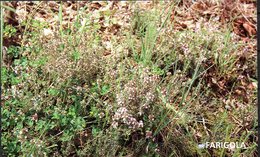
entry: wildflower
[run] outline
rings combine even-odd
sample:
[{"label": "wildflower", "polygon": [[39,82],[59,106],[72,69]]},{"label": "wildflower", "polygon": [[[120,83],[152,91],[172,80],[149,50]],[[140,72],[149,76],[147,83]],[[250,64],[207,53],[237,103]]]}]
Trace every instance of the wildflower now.
[{"label": "wildflower", "polygon": [[100,113],[99,114],[99,118],[103,118],[105,114],[102,112]]},{"label": "wildflower", "polygon": [[118,122],[113,122],[112,125],[113,128],[117,128],[118,126]]},{"label": "wildflower", "polygon": [[157,148],[153,151],[157,152],[161,151]]},{"label": "wildflower", "polygon": [[153,121],[154,119],[154,115],[150,115],[148,116],[149,120]]},{"label": "wildflower", "polygon": [[150,131],[146,131],[146,137],[147,139],[152,137],[152,132]]},{"label": "wildflower", "polygon": [[32,116],[32,120],[37,122],[38,120],[38,114],[36,113]]},{"label": "wildflower", "polygon": [[144,127],[143,126],[143,121],[141,121],[143,120],[139,121],[138,126],[140,128]]},{"label": "wildflower", "polygon": [[145,97],[146,98],[146,102],[152,102],[154,100],[155,96],[153,93],[149,92],[148,92]]},{"label": "wildflower", "polygon": [[118,106],[122,106],[124,103],[124,98],[122,93],[118,94],[116,96],[116,101],[118,105]]}]

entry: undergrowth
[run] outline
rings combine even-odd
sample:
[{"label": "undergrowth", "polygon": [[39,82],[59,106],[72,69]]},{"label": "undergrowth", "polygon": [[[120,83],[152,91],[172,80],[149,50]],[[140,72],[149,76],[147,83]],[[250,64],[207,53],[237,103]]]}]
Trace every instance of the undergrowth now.
[{"label": "undergrowth", "polygon": [[[209,21],[210,26],[201,24],[196,31],[188,29],[180,31],[175,31],[175,26],[169,19],[170,12],[155,7],[154,9],[136,10],[131,16],[131,25],[122,26],[117,33],[107,37],[109,40],[104,39],[102,29],[97,18],[91,21],[91,12],[86,12],[84,8],[80,10],[71,25],[67,26],[58,25],[56,31],[44,36],[44,31],[49,28],[48,24],[29,19],[21,23],[28,29],[24,32],[23,45],[8,47],[7,54],[9,61],[4,63],[1,70],[2,89],[2,144],[6,156],[154,156],[238,156],[242,154],[246,156],[252,156],[256,150],[256,91],[245,93],[251,96],[249,100],[241,98],[241,88],[245,83],[245,76],[240,67],[246,65],[254,69],[255,59],[248,56],[241,57],[240,53],[246,43],[233,41],[234,34],[228,29],[212,29],[213,21]],[[247,149],[199,149],[197,145],[210,141],[224,141],[228,142],[237,141],[246,143]],[[16,29],[9,25],[4,25],[4,37],[9,38],[15,35]],[[115,26],[110,12],[105,12],[104,17],[110,25]],[[246,82],[256,82],[256,72],[248,74],[251,80],[246,78]],[[64,20],[61,13],[62,5],[60,5],[58,15],[60,23]],[[240,124],[246,124],[245,128]]]}]

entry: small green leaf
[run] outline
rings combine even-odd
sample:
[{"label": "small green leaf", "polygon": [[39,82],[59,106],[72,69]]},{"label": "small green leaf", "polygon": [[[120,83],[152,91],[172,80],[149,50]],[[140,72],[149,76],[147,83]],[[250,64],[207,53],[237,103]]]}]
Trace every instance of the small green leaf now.
[{"label": "small green leaf", "polygon": [[100,128],[93,127],[92,130],[92,134],[93,136],[97,136],[101,130],[100,129]]},{"label": "small green leaf", "polygon": [[110,86],[108,85],[104,85],[101,90],[101,95],[104,95],[108,93],[110,88]]},{"label": "small green leaf", "polygon": [[55,112],[54,111],[52,118],[52,119],[56,119],[56,120],[60,119],[60,117],[59,113]]},{"label": "small green leaf", "polygon": [[94,117],[98,117],[98,109],[95,107],[91,107],[90,116]]},{"label": "small green leaf", "polygon": [[69,132],[64,131],[64,132],[60,139],[62,140],[60,141],[67,142],[65,141],[70,141],[73,136],[69,134]]},{"label": "small green leaf", "polygon": [[72,55],[73,60],[76,61],[80,59],[80,53],[78,51],[74,51]]},{"label": "small green leaf", "polygon": [[158,67],[154,67],[152,71],[153,73],[158,75],[162,75],[166,72]]},{"label": "small green leaf", "polygon": [[52,95],[53,96],[57,96],[59,94],[59,90],[52,88],[48,90],[48,94]]}]

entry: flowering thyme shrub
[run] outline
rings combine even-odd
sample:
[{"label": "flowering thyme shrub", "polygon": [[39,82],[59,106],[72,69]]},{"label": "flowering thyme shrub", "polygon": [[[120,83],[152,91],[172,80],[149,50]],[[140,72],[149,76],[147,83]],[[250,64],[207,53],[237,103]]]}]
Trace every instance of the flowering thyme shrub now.
[{"label": "flowering thyme shrub", "polygon": [[[43,65],[42,70],[46,73],[57,76],[60,82],[68,79],[75,78],[82,80],[89,83],[95,76],[100,70],[100,66],[103,62],[102,57],[102,47],[96,47],[97,44],[87,43],[84,41],[91,41],[95,42],[94,36],[91,35],[87,36],[76,36],[78,37],[66,35],[63,39],[58,39],[54,38],[47,41],[42,41],[44,46],[42,47],[45,51],[40,55],[35,55],[29,59],[35,60],[35,64],[39,64]],[[77,40],[78,44],[70,43]]]},{"label": "flowering thyme shrub", "polygon": [[156,105],[156,101],[158,101],[158,94],[157,90],[156,90],[160,80],[159,76],[157,74],[153,74],[150,68],[145,67],[141,66],[136,66],[133,70],[132,75],[132,79],[124,83],[121,88],[116,94],[115,100],[116,104],[114,106],[114,114],[112,114],[112,127],[115,128],[124,127],[122,128],[127,128],[133,131],[144,128],[148,124],[143,120],[148,117],[154,117],[151,112],[154,105]]}]

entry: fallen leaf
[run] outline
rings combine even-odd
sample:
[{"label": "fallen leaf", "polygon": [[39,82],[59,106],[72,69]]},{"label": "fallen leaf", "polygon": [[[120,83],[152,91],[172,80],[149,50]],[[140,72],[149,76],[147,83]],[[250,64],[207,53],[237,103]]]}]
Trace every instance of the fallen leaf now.
[{"label": "fallen leaf", "polygon": [[102,5],[100,3],[96,2],[97,3],[91,3],[90,8],[91,11],[96,10],[98,10]]},{"label": "fallen leaf", "polygon": [[252,37],[250,36],[256,35],[256,30],[254,26],[255,25],[253,25],[248,22],[244,23],[243,22],[243,26],[248,33],[249,37]]},{"label": "fallen leaf", "polygon": [[111,52],[110,51],[106,51],[102,54],[105,56],[107,56],[111,54]]}]

